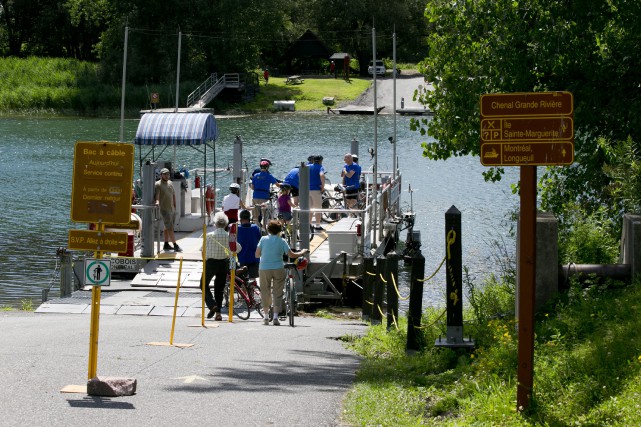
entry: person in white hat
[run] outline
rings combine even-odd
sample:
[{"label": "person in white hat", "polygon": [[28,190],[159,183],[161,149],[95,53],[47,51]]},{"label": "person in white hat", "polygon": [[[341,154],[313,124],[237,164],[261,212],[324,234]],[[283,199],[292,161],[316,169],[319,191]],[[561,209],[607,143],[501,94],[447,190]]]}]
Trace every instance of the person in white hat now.
[{"label": "person in white hat", "polygon": [[240,197],[240,185],[237,183],[231,183],[229,189],[230,193],[223,198],[222,205],[222,209],[225,214],[228,218],[230,223],[236,223],[238,220],[238,213],[240,208],[245,209],[246,208]]},{"label": "person in white hat", "polygon": [[[176,242],[173,228],[176,209],[176,201],[174,188],[170,179],[170,170],[164,167],[161,171],[161,179],[155,183],[154,195],[155,203],[160,209],[160,213],[164,226],[164,243],[163,250],[167,251],[172,249],[177,252],[183,251]],[[169,244],[170,240],[173,244],[173,249]]]}]

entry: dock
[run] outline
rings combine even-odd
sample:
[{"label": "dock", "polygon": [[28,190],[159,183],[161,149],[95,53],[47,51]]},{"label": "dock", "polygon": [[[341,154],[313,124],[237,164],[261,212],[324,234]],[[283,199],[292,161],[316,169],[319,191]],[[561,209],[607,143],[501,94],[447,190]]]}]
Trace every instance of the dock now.
[{"label": "dock", "polygon": [[[338,111],[339,114],[353,114],[370,115],[374,115],[374,107],[364,106],[351,105],[335,109],[332,109],[332,111]],[[377,111],[379,114],[384,107],[378,107]]]}]

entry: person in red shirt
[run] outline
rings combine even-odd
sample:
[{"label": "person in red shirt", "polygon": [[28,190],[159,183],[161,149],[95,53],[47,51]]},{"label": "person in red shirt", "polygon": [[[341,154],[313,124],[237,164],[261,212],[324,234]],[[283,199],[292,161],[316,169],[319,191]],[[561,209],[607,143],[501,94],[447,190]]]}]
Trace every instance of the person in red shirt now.
[{"label": "person in red shirt", "polygon": [[268,69],[265,69],[264,72],[263,76],[264,76],[266,86],[268,83],[269,77],[269,73]]}]

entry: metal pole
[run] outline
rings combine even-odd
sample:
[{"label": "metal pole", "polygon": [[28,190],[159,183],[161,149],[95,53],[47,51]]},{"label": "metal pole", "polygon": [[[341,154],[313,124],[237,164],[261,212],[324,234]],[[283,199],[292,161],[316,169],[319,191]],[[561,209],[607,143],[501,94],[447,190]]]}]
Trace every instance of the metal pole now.
[{"label": "metal pole", "polygon": [[176,93],[176,97],[175,112],[179,111],[178,110],[179,100],[180,73],[181,51],[181,37],[182,33],[180,31],[179,33],[178,42],[177,63],[177,76]]},{"label": "metal pole", "polygon": [[394,28],[393,41],[393,129],[392,152],[392,178],[394,182],[396,180],[397,168],[396,146],[397,138],[396,108],[396,76],[397,72],[396,63],[396,34]]},{"label": "metal pole", "polygon": [[378,118],[377,109],[377,84],[376,61],[376,34],[374,26],[372,32],[373,65],[373,84],[374,106],[374,147],[373,182],[373,194],[371,199],[373,203],[373,210],[370,223],[370,227],[372,227],[373,244],[377,245],[377,207],[378,185],[378,178],[377,173],[378,167],[377,163],[378,158],[377,139],[377,116]]},{"label": "metal pole", "polygon": [[124,142],[124,115],[125,99],[126,77],[127,54],[128,46],[128,25],[125,28],[125,40],[124,44],[123,65],[122,77],[121,100],[121,111],[120,134],[120,142]]},{"label": "metal pole", "polygon": [[309,167],[303,162],[301,162],[299,170],[299,204],[300,208],[299,221],[300,249],[310,249],[310,216],[309,211],[310,207],[309,198]]}]

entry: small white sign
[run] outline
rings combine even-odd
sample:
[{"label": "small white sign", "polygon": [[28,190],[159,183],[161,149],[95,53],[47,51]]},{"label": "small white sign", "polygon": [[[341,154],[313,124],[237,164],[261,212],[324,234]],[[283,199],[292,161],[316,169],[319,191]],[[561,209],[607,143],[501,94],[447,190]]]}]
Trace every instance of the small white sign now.
[{"label": "small white sign", "polygon": [[111,259],[85,259],[84,269],[85,273],[85,284],[93,286],[110,286],[111,264]]}]

